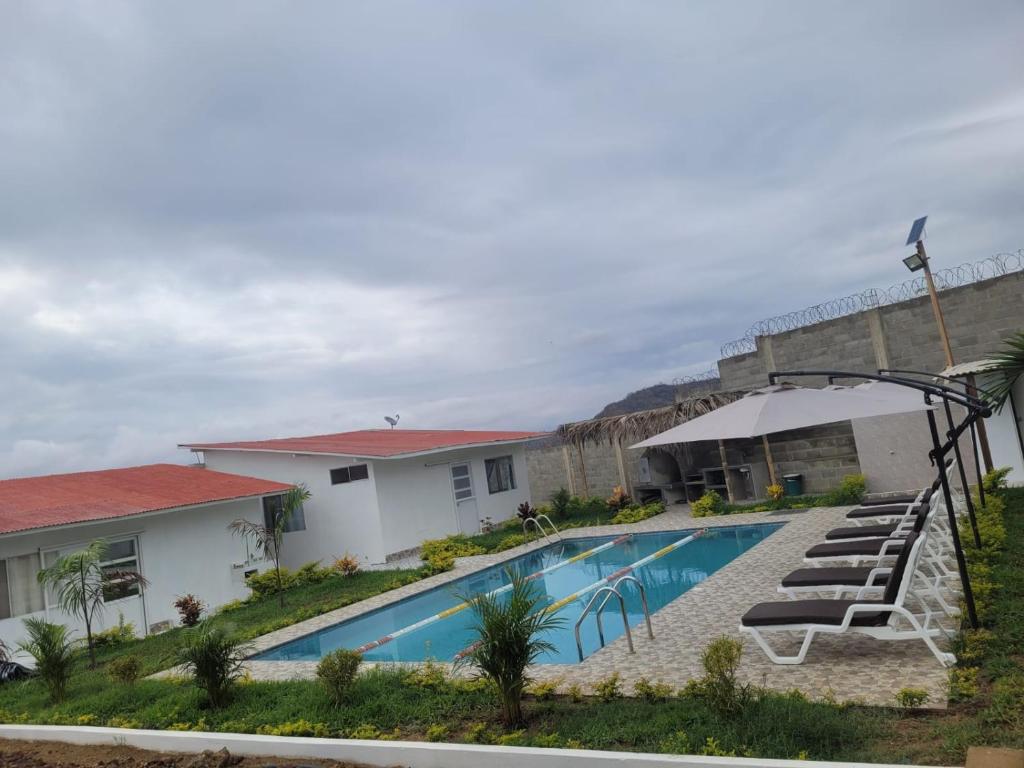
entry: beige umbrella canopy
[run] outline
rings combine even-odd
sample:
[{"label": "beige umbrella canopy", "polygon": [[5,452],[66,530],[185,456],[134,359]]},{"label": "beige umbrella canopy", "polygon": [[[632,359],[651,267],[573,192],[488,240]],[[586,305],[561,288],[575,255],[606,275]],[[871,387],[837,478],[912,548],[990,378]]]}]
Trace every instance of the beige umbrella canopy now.
[{"label": "beige umbrella canopy", "polygon": [[907,396],[895,393],[895,389],[906,389],[893,385],[873,390],[856,388],[830,387],[818,389],[783,383],[755,390],[736,401],[635,444],[631,448],[645,448],[677,443],[763,437],[772,482],[777,481],[767,439],[769,434],[841,421],[917,411],[931,410],[935,407],[925,404],[920,392]]}]

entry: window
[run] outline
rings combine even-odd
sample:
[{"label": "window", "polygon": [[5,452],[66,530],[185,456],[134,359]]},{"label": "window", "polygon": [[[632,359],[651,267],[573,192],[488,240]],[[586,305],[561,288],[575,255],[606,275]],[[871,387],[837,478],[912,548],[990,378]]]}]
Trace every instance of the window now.
[{"label": "window", "polygon": [[34,553],[0,560],[0,619],[30,614],[44,609],[44,598],[42,589],[37,580],[36,576],[39,570],[39,555]]},{"label": "window", "polygon": [[[271,530],[275,528],[277,519],[284,514],[284,495],[264,497],[262,501],[265,527]],[[293,511],[291,517],[285,521],[283,529],[284,533],[306,530],[304,515],[304,509],[301,503]]]},{"label": "window", "polygon": [[469,499],[474,497],[470,472],[470,465],[466,464],[451,465],[451,473],[454,497],[456,501],[460,501]]},{"label": "window", "polygon": [[485,467],[489,493],[493,494],[510,490],[516,489],[512,455],[485,460]]},{"label": "window", "polygon": [[334,485],[368,479],[369,475],[368,469],[368,465],[364,464],[351,465],[353,466],[339,468],[330,470],[331,485]]},{"label": "window", "polygon": [[104,589],[104,603],[139,595],[140,587],[138,583],[122,582],[117,580],[115,573],[127,571],[140,572],[136,544],[136,540],[132,538],[109,543],[106,560],[100,565],[105,573],[112,576],[110,583]]}]

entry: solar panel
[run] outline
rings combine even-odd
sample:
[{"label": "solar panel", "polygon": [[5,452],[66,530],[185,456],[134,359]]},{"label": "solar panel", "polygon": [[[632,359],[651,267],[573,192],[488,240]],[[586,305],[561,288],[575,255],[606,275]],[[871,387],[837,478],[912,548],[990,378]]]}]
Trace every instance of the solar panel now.
[{"label": "solar panel", "polygon": [[924,235],[924,229],[927,218],[927,216],[923,216],[914,221],[909,235],[907,240],[906,245],[911,245],[923,239]]}]

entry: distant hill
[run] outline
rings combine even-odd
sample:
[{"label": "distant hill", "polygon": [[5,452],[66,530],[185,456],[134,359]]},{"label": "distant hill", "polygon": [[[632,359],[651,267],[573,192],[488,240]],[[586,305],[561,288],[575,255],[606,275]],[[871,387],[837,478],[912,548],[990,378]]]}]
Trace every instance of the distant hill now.
[{"label": "distant hill", "polygon": [[693,382],[680,385],[658,384],[641,389],[630,393],[620,400],[609,404],[596,414],[595,418],[619,415],[670,405],[675,402],[677,391],[682,390],[687,393],[692,392],[717,390],[721,384],[718,378],[706,381]]}]

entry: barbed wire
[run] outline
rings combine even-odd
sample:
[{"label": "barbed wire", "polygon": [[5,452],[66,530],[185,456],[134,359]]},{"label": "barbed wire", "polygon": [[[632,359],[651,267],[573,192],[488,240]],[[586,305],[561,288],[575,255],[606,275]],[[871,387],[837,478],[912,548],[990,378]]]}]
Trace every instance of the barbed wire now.
[{"label": "barbed wire", "polygon": [[[756,337],[773,335],[864,311],[905,301],[927,294],[926,280],[922,276],[882,289],[870,289],[799,310],[758,321],[749,328],[742,338],[723,344],[720,357],[725,358],[756,351]],[[938,291],[958,287],[1009,274],[1024,269],[1024,248],[1014,253],[1000,253],[977,262],[964,264],[934,272],[933,277]]]}]

